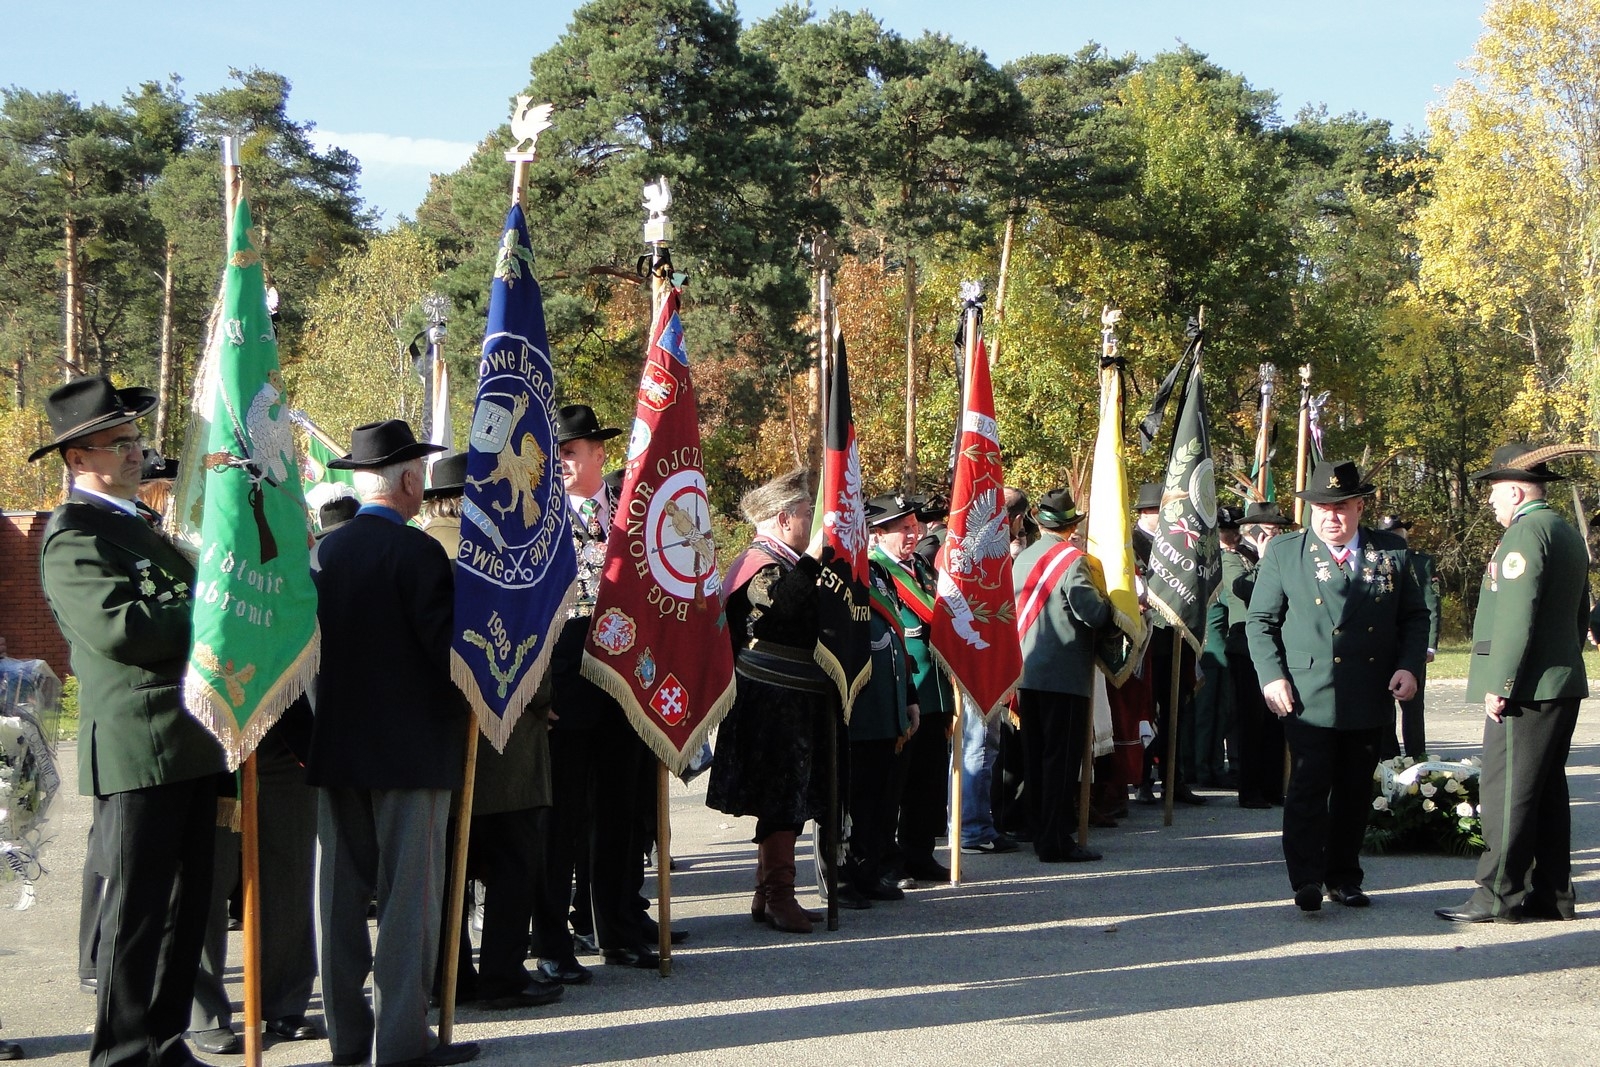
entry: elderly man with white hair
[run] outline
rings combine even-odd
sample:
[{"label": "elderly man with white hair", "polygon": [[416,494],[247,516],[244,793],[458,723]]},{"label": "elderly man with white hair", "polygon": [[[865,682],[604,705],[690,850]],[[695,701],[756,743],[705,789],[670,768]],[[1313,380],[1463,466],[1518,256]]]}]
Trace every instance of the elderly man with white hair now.
[{"label": "elderly man with white hair", "polygon": [[[322,985],[332,1062],[433,1065],[466,1062],[478,1053],[475,1044],[439,1045],[427,1026],[430,989],[438,953],[447,824],[452,790],[462,786],[468,711],[448,672],[453,620],[453,583],[449,562],[438,542],[407,523],[419,513],[425,485],[423,456],[442,447],[418,442],[406,422],[391,420],[356,428],[350,454],[328,466],[353,470],[363,505],[355,517],[320,542],[317,578],[323,658],[314,693],[314,726],[306,770],[309,783],[319,788],[317,906]],[[367,904],[376,892],[379,922],[375,950],[367,932]],[[375,984],[371,1008],[362,992],[369,971]]]}]

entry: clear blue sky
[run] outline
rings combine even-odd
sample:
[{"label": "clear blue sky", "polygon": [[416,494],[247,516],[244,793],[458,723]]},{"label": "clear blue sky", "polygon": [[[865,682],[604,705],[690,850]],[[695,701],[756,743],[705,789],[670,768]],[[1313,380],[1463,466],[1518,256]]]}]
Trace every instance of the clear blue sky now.
[{"label": "clear blue sky", "polygon": [[[286,75],[292,83],[291,117],[316,124],[319,135],[352,151],[363,163],[362,194],[389,219],[413,212],[427,189],[428,175],[459,167],[479,139],[508,117],[510,98],[526,86],[531,58],[549,48],[564,30],[576,5],[565,0],[420,2],[416,0],[285,0],[252,6],[172,0],[138,4],[117,0],[84,0],[75,4],[12,0],[4,8],[9,46],[0,57],[0,85],[74,92],[83,102],[111,101],[139,82],[178,74],[190,94],[221,87],[229,67],[263,67]],[[1074,52],[1088,42],[1146,57],[1185,43],[1277,96],[1286,121],[1305,104],[1324,104],[1333,114],[1356,112],[1420,130],[1439,90],[1456,79],[1481,30],[1481,0],[1052,0],[875,0],[847,3],[817,0],[817,10],[864,7],[905,36],[932,29],[982,49],[996,65],[1029,53]],[[738,9],[748,22],[779,8],[781,0],[747,0]]]}]

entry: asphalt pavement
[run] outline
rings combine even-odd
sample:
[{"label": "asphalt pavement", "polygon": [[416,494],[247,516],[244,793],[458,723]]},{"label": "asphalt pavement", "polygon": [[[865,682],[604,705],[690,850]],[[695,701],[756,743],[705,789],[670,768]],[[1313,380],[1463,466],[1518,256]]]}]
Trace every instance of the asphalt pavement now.
[{"label": "asphalt pavement", "polygon": [[[1364,860],[1372,907],[1303,914],[1292,903],[1279,847],[1279,810],[1241,810],[1232,795],[1209,790],[1205,807],[1178,807],[1173,827],[1161,826],[1161,808],[1138,806],[1119,829],[1094,831],[1103,862],[1077,865],[1042,865],[1028,852],[962,857],[963,884],[924,887],[866,912],[842,912],[839,931],[788,936],[751,923],[747,910],[754,866],[753,819],[730,819],[703,806],[704,784],[672,785],[674,925],[691,935],[674,953],[671,978],[584,958],[595,977],[552,1006],[500,1013],[461,1009],[456,1037],[481,1043],[480,1063],[555,1065],[626,1063],[717,1065],[1004,1064],[1412,1064],[1428,1061],[1600,1065],[1600,706],[1585,703],[1569,765],[1579,919],[1573,922],[1463,927],[1437,920],[1432,909],[1466,900],[1474,861],[1435,854],[1379,855]],[[67,786],[52,811],[49,873],[29,911],[0,911],[0,1037],[22,1043],[31,1062],[84,1063],[94,1000],[79,992],[75,961],[79,882],[90,805]],[[1428,695],[1430,750],[1452,759],[1478,753],[1482,709],[1464,705],[1462,684],[1434,681]],[[263,1061],[272,1066],[328,1062],[328,1043],[320,1040],[269,1045]],[[241,994],[236,933],[228,980],[236,1005]],[[74,783],[72,746],[62,746],[63,776]],[[11,904],[16,886],[0,886],[0,903]],[[201,1058],[220,1065],[243,1062],[235,1056]]]}]

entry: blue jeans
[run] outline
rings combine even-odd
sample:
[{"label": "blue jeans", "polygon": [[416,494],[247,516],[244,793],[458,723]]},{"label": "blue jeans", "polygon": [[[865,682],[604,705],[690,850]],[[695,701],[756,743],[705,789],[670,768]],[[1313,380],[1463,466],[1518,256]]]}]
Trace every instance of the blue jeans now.
[{"label": "blue jeans", "polygon": [[962,741],[962,775],[961,846],[974,846],[995,840],[1000,836],[993,822],[991,803],[991,785],[993,766],[997,756],[999,731],[998,718],[987,726],[970,701],[963,700],[961,719]]}]

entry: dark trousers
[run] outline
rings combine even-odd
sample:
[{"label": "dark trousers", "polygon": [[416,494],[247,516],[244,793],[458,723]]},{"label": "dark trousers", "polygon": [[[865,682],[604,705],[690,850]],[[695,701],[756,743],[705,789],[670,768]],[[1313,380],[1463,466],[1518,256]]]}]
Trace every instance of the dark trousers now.
[{"label": "dark trousers", "polygon": [[898,796],[894,788],[897,778],[896,763],[904,760],[905,753],[895,754],[895,739],[850,741],[848,800],[851,829],[848,845],[849,875],[862,892],[889,872],[894,846]]},{"label": "dark trousers", "polygon": [[1066,854],[1076,845],[1078,788],[1089,707],[1089,697],[1025,689],[1018,691],[1025,760],[1025,794],[1034,835],[1034,850],[1042,859]]},{"label": "dark trousers", "polygon": [[1234,680],[1235,712],[1239,742],[1238,788],[1240,801],[1281,803],[1283,799],[1284,722],[1269,709],[1261,692],[1257,675],[1250,657],[1247,653],[1228,653],[1229,671]]},{"label": "dark trousers", "polygon": [[937,838],[947,831],[949,822],[948,807],[951,749],[947,733],[953,718],[949,713],[923,716],[920,726],[905,745],[901,755],[905,761],[903,790],[899,802],[898,845],[903,856],[912,862],[925,861],[932,858]]},{"label": "dark trousers", "polygon": [[1032,837],[1032,831],[1028,817],[1027,802],[1024,789],[1025,771],[1025,759],[1022,733],[1013,722],[1008,711],[999,715],[1000,722],[998,750],[991,779],[991,804],[994,826],[1002,833]]},{"label": "dark trousers", "polygon": [[1424,715],[1424,690],[1426,676],[1425,672],[1418,677],[1418,687],[1415,696],[1409,700],[1397,702],[1400,710],[1400,729],[1398,737],[1392,723],[1384,738],[1379,758],[1389,759],[1399,755],[1403,748],[1405,755],[1419,761],[1426,755],[1426,739]]},{"label": "dark trousers", "polygon": [[99,926],[96,1019],[89,1052],[92,1067],[115,1065],[186,1064],[193,1060],[183,1041],[204,937],[210,895],[217,805],[217,779],[205,777],[95,797],[94,810],[98,850],[105,867],[106,882]]},{"label": "dark trousers", "polygon": [[1578,713],[1578,699],[1507,705],[1503,722],[1485,721],[1480,797],[1483,834],[1487,847],[1478,860],[1476,900],[1494,906],[1499,915],[1531,898],[1544,907],[1555,906],[1570,912],[1574,897],[1571,879],[1569,794],[1565,768]]},{"label": "dark trousers", "polygon": [[1194,723],[1192,695],[1194,687],[1195,667],[1194,651],[1169,627],[1156,627],[1153,631],[1149,654],[1153,677],[1152,694],[1154,704],[1155,734],[1151,744],[1145,750],[1145,781],[1150,784],[1156,779],[1155,765],[1162,764],[1163,768],[1159,776],[1165,788],[1178,788],[1188,783],[1182,773],[1170,773],[1164,768],[1168,747],[1167,737],[1171,722],[1172,677],[1174,641],[1180,645],[1178,710],[1179,752],[1193,748]]},{"label": "dark trousers", "polygon": [[1371,810],[1372,786],[1382,728],[1340,730],[1309,725],[1292,716],[1283,721],[1291,755],[1291,771],[1283,817],[1283,849],[1291,886],[1296,888],[1309,883],[1336,887],[1361,886],[1364,873],[1358,858]]},{"label": "dark trousers", "polygon": [[536,909],[535,920],[539,954],[546,958],[570,960],[572,948],[565,912],[580,864],[586,864],[595,933],[604,949],[633,949],[644,943],[636,904],[643,882],[643,844],[638,841],[636,807],[640,762],[649,752],[613,702],[589,729],[564,729],[559,724],[550,732],[552,805],[545,842],[546,885],[549,903]]},{"label": "dark trousers", "polygon": [[[469,929],[472,907],[470,897],[464,898],[462,933],[458,949],[457,997],[461,1001],[511,996],[526,989],[532,979],[525,965],[542,858],[538,838],[538,808],[472,816],[468,847],[467,876],[484,884],[483,924],[477,970],[473,967]],[[455,823],[452,819],[450,838],[454,837]]]},{"label": "dark trousers", "polygon": [[103,862],[99,856],[95,826],[92,821],[86,843],[86,855],[81,877],[79,929],[79,980],[94,979],[97,972],[97,958],[100,935],[100,915],[104,892]]}]

